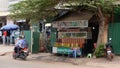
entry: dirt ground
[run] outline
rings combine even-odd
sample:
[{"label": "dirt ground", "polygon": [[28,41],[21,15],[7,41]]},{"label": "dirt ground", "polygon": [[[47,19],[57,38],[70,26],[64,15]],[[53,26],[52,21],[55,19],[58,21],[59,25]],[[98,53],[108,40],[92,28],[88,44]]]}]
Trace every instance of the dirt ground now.
[{"label": "dirt ground", "polygon": [[[58,65],[59,66],[63,65],[63,68],[64,68],[64,65],[70,67],[68,66],[72,66],[76,68],[80,67],[85,68],[120,68],[120,56],[114,56],[114,59],[111,61],[110,61],[105,58],[85,58],[87,57],[81,58],[75,58],[77,59],[73,58],[70,58],[66,56],[58,56],[52,55],[48,53],[40,53],[38,54],[32,54],[28,56],[27,61],[29,62],[30,61],[39,63],[50,64],[50,65],[55,64],[57,66]],[[13,55],[11,54],[9,54],[2,57],[4,57],[11,58],[11,60],[14,60],[10,57]]]}]

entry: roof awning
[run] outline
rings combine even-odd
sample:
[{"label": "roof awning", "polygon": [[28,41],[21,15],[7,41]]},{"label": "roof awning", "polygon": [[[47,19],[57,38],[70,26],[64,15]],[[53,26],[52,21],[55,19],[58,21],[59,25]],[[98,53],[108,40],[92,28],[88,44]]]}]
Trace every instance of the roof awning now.
[{"label": "roof awning", "polygon": [[10,14],[9,12],[0,12],[0,16],[6,16]]},{"label": "roof awning", "polygon": [[57,19],[54,21],[70,21],[83,20],[89,20],[94,14],[95,13],[85,11],[80,13],[76,12],[72,12],[68,14],[64,15],[64,16]]}]

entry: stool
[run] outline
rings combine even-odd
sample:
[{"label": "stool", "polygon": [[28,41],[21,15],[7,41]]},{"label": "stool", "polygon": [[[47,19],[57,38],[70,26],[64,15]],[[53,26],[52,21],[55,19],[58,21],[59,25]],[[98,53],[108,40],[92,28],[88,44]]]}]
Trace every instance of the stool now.
[{"label": "stool", "polygon": [[90,52],[87,56],[87,58],[92,58],[92,54]]}]

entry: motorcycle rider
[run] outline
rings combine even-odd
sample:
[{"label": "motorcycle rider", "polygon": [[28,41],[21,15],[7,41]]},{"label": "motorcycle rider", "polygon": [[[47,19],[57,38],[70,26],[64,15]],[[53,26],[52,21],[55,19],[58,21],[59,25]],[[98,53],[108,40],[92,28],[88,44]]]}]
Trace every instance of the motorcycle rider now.
[{"label": "motorcycle rider", "polygon": [[17,41],[15,45],[14,52],[19,54],[19,53],[22,49],[27,48],[27,44],[25,43],[27,43],[25,39],[24,40],[24,36],[19,36],[19,40]]},{"label": "motorcycle rider", "polygon": [[26,40],[24,34],[22,37],[22,46],[20,47],[24,48],[28,48],[28,44]]}]

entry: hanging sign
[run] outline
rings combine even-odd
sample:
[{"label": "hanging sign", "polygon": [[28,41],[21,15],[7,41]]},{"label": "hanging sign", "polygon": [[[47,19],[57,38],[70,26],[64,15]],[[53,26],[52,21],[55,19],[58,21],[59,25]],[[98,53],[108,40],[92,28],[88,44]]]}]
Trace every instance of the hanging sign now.
[{"label": "hanging sign", "polygon": [[56,28],[60,28],[58,27],[63,28],[68,28],[81,27],[88,27],[88,20],[80,20],[76,21],[56,21],[52,23],[52,27]]}]

